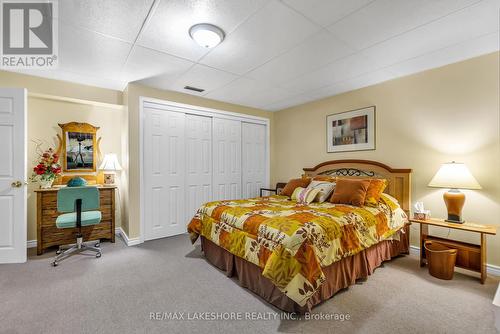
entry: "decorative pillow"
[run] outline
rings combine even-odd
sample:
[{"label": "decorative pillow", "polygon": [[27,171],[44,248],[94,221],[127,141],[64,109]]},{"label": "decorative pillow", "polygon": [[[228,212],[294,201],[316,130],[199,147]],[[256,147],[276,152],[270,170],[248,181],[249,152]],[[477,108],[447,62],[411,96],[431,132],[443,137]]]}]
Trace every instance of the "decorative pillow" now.
[{"label": "decorative pillow", "polygon": [[294,191],[291,197],[291,199],[303,204],[310,204],[317,196],[320,190],[317,188],[309,188],[297,187]]},{"label": "decorative pillow", "polygon": [[329,201],[335,204],[345,204],[357,206],[362,206],[365,201],[366,193],[370,184],[370,180],[358,179],[338,179],[336,183],[335,191]]},{"label": "decorative pillow", "polygon": [[309,178],[301,178],[299,179],[291,179],[282,190],[281,195],[290,197],[293,193],[296,188],[299,187],[306,188],[312,180]]},{"label": "decorative pillow", "polygon": [[378,206],[377,205],[381,195],[387,186],[387,180],[385,179],[369,179],[370,183],[370,184],[367,191],[364,205],[374,207]]},{"label": "decorative pillow", "polygon": [[315,201],[321,203],[327,200],[335,188],[335,182],[319,181],[313,179],[307,188],[310,189],[314,188],[315,189],[319,189],[319,191],[315,199]]},{"label": "decorative pillow", "polygon": [[400,207],[398,200],[391,196],[391,195],[384,193],[382,193],[380,199],[386,203],[391,209],[393,211],[398,208]]}]

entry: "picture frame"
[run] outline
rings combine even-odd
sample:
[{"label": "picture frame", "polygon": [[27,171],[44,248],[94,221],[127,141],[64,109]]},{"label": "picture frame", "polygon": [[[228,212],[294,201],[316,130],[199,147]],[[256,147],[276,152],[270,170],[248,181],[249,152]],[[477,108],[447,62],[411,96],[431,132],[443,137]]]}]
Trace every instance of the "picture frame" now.
[{"label": "picture frame", "polygon": [[329,115],[326,117],[327,143],[327,153],[373,150],[375,150],[376,144],[375,121],[376,113],[375,106],[362,108]]},{"label": "picture frame", "polygon": [[97,160],[99,159],[100,153],[99,147],[100,139],[97,139],[97,131],[99,128],[87,123],[69,122],[71,123],[58,124],[62,130],[62,137],[58,135],[60,145],[58,150],[62,164],[63,172],[70,173],[95,173],[97,170]]}]

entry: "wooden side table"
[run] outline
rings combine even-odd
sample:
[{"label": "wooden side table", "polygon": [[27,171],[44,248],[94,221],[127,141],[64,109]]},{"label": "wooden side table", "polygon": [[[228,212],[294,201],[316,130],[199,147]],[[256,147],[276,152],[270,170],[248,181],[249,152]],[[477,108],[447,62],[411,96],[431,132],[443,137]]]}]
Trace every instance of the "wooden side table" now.
[{"label": "wooden side table", "polygon": [[[461,224],[452,223],[437,219],[422,220],[414,219],[410,219],[411,223],[420,223],[420,266],[425,266],[426,262],[426,257],[424,244],[426,239],[436,241],[449,247],[457,249],[456,267],[458,267],[477,272],[481,274],[481,284],[484,284],[487,276],[486,269],[486,255],[487,251],[486,244],[486,235],[496,235],[497,226],[491,225],[485,225],[468,222]],[[478,245],[445,238],[438,237],[429,235],[429,225],[465,231],[472,233],[476,233],[480,234],[480,244]]]},{"label": "wooden side table", "polygon": [[[51,188],[49,189],[36,189],[37,199],[37,255],[43,254],[44,250],[50,247],[74,243],[77,229],[73,228],[57,229],[55,221],[60,214],[57,210],[57,192],[59,188]],[[100,196],[100,210],[102,214],[102,219],[100,223],[96,225],[82,227],[82,233],[85,240],[107,239],[114,243],[115,241],[115,192],[116,186],[106,186],[98,185]]]}]

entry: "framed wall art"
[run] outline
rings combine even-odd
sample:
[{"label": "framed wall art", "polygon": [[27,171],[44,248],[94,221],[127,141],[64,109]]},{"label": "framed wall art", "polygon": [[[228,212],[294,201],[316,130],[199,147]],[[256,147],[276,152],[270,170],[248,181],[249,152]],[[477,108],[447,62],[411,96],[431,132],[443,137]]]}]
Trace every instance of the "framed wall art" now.
[{"label": "framed wall art", "polygon": [[375,150],[375,106],[371,106],[365,108],[329,115],[327,117],[327,153],[352,151],[371,150]]},{"label": "framed wall art", "polygon": [[96,172],[96,166],[98,158],[100,154],[98,146],[101,138],[97,139],[97,131],[99,128],[87,123],[69,122],[71,123],[59,124],[62,130],[62,138],[58,135],[60,142],[60,149],[59,149],[64,172]]}]

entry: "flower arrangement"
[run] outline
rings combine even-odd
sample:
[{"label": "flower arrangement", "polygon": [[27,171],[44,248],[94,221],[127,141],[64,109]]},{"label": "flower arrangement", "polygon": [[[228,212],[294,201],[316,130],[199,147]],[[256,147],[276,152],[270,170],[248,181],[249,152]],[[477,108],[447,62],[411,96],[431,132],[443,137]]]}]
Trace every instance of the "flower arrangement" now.
[{"label": "flower arrangement", "polygon": [[38,182],[41,184],[41,188],[50,188],[53,182],[57,176],[61,174],[61,166],[59,163],[59,155],[50,148],[44,151],[38,152],[39,156],[37,160],[37,165],[33,169],[33,173],[31,177],[31,182]]}]

